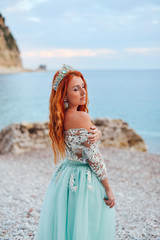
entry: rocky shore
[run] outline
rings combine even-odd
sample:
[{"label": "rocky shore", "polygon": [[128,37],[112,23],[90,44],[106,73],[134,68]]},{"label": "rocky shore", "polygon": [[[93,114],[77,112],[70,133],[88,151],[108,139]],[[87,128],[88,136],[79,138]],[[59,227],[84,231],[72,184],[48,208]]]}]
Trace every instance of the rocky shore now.
[{"label": "rocky shore", "polygon": [[[160,183],[160,155],[152,154],[145,152],[132,151],[128,149],[121,149],[110,147],[99,147],[105,161],[108,171],[108,179],[112,188],[116,201],[115,210],[116,208],[116,240],[145,240],[160,239],[159,226],[160,207],[159,205],[160,191],[159,187]],[[46,190],[52,177],[54,171],[53,152],[50,146],[43,149],[37,149],[22,153],[18,155],[14,155],[10,152],[0,156],[0,170],[1,179],[0,186],[1,190],[0,203],[0,216],[1,220],[0,227],[0,240],[15,240],[29,240],[33,239],[36,231],[43,199]]]},{"label": "rocky shore", "polygon": [[0,66],[0,74],[6,74],[17,73],[24,72],[24,69],[21,67],[6,67]]},{"label": "rocky shore", "polygon": [[22,67],[13,67],[15,66],[11,67],[6,67],[0,66],[0,74],[11,74],[15,73],[28,72],[38,72],[42,71],[40,72],[44,71],[42,72],[47,72],[47,70],[31,69],[26,69]]},{"label": "rocky shore", "polygon": [[[0,154],[4,154],[8,152],[12,152],[13,154],[17,154],[28,151],[32,149],[41,149],[50,146],[51,142],[48,134],[49,132],[48,125],[48,121],[44,122],[24,122],[16,124],[11,124],[0,131]],[[129,149],[133,151],[139,151],[143,152],[147,151],[148,147],[142,138],[142,137],[137,134],[134,130],[130,128],[128,124],[121,119],[99,118],[92,119],[92,123],[100,129],[102,134],[100,146],[110,147],[115,147],[120,148]]]}]

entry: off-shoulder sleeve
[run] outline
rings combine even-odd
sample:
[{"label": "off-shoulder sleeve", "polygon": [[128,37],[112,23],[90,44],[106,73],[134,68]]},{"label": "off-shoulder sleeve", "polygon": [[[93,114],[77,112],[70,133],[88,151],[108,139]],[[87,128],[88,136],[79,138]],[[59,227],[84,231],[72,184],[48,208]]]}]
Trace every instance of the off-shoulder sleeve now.
[{"label": "off-shoulder sleeve", "polygon": [[97,176],[100,181],[101,181],[106,178],[107,178],[107,171],[106,166],[104,162],[104,160],[100,152],[98,146],[98,142],[99,144],[100,140],[94,143],[88,141],[88,139],[86,135],[86,140],[81,144],[84,146],[83,150],[85,155],[87,159],[87,161],[93,171]]}]

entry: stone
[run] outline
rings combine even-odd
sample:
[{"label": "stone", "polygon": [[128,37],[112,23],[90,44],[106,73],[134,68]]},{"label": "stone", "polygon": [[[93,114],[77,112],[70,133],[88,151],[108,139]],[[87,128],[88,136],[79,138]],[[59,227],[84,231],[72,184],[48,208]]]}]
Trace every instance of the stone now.
[{"label": "stone", "polygon": [[146,152],[148,149],[148,147],[140,135],[139,135],[132,129],[131,129],[127,123],[120,119],[101,118],[97,118],[92,120],[93,124],[102,132],[102,136],[100,144],[101,146],[110,147],[122,148],[129,149],[133,151],[137,151]]}]

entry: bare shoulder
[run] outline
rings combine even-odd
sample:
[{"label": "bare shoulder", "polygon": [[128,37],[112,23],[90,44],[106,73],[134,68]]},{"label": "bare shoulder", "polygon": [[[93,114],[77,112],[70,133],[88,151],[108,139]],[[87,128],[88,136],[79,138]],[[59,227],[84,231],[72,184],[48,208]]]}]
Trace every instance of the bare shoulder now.
[{"label": "bare shoulder", "polygon": [[90,124],[91,122],[91,126],[92,125],[89,113],[82,111],[77,112],[79,113],[79,116],[81,119],[83,123],[84,121]]},{"label": "bare shoulder", "polygon": [[91,121],[91,117],[90,119],[89,113],[82,111],[78,111],[74,113],[69,113],[65,115],[64,128],[66,130],[70,129],[71,128],[84,128],[88,130],[89,131],[91,126],[93,126],[92,122]]}]

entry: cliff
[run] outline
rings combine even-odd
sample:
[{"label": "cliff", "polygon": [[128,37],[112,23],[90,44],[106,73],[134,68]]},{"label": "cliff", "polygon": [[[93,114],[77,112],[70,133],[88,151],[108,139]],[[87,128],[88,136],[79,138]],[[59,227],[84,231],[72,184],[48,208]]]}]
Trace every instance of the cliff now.
[{"label": "cliff", "polygon": [[8,27],[5,24],[5,20],[0,13],[0,72],[5,72],[8,70],[6,69],[11,69],[14,71],[18,71],[23,69],[19,50],[16,42]]}]

